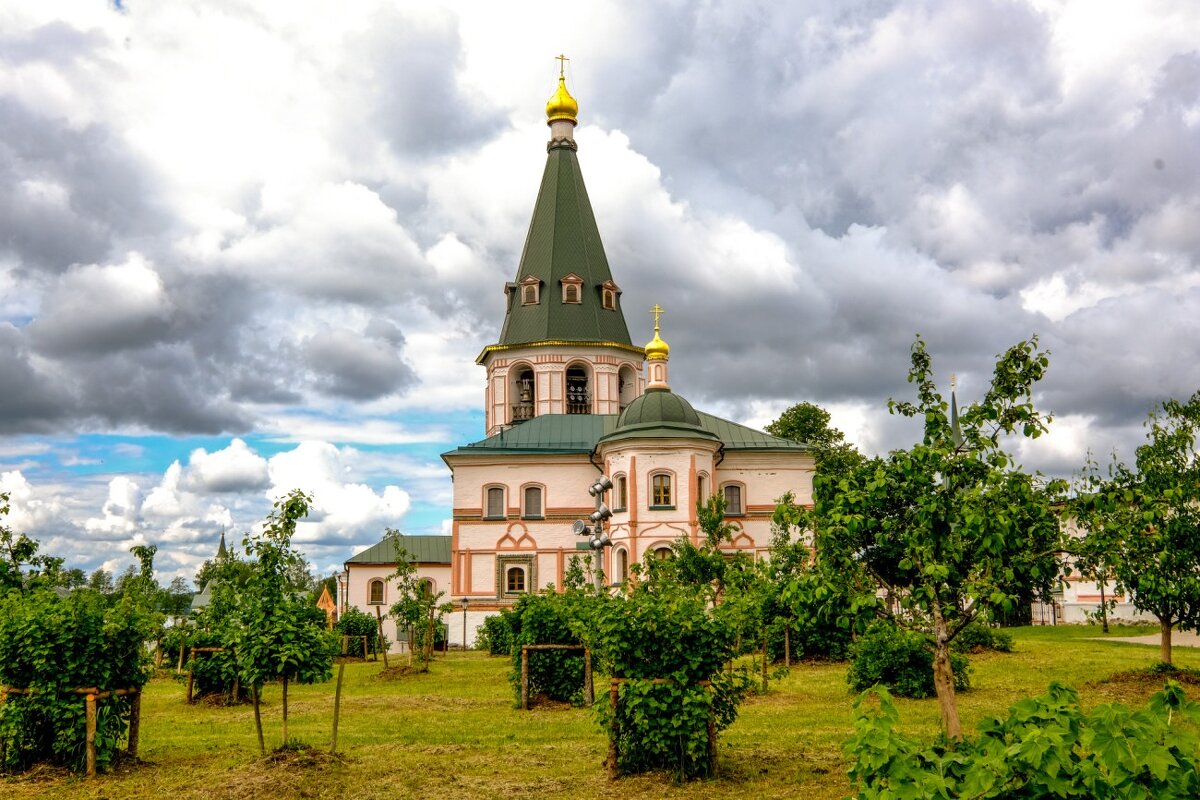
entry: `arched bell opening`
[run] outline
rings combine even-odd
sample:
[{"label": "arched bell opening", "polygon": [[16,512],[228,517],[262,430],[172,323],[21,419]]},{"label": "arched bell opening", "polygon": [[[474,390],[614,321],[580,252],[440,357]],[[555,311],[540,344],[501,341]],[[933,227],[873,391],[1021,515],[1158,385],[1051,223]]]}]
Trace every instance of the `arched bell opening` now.
[{"label": "arched bell opening", "polygon": [[511,423],[517,423],[533,418],[535,414],[535,382],[533,370],[526,366],[520,366],[511,371],[510,395],[514,400],[511,406]]},{"label": "arched bell opening", "polygon": [[568,367],[566,371],[567,414],[592,414],[592,400],[589,371],[584,365],[575,364]]}]

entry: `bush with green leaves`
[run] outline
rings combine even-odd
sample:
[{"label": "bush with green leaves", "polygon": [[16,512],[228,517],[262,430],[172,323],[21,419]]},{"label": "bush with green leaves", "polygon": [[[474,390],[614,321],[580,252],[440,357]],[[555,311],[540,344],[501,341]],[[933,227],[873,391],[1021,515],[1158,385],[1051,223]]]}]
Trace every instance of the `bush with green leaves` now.
[{"label": "bush with green leaves", "polygon": [[[143,687],[150,677],[150,662],[144,644],[157,622],[156,614],[126,596],[111,604],[100,594],[90,590],[78,590],[64,597],[43,588],[23,593],[14,591],[0,597],[0,685],[34,690],[32,695],[10,695],[0,707],[0,740],[5,741],[3,768],[18,771],[45,760],[80,771],[85,765],[85,699],[70,690],[92,686],[102,691]],[[96,746],[98,768],[105,769],[117,753],[120,739],[126,735],[131,706],[129,697],[104,699],[98,703]]]},{"label": "bush with green leaves", "polygon": [[476,649],[485,650],[492,656],[507,656],[511,655],[513,635],[510,610],[503,608],[499,614],[486,617],[482,625],[477,629],[475,643]]},{"label": "bush with green leaves", "polygon": [[356,637],[367,636],[367,653],[374,654],[379,651],[379,632],[378,619],[354,607],[349,607],[340,617],[335,627],[335,632],[338,637],[346,636],[355,638],[350,639],[346,652],[350,656],[360,655],[362,651],[361,639]]},{"label": "bush with green leaves", "polygon": [[961,653],[992,651],[1009,653],[1013,648],[1013,636],[1000,629],[991,627],[979,621],[975,621],[965,627],[953,641],[951,645],[952,650]]},{"label": "bush with green leaves", "polygon": [[[577,618],[575,611],[582,596],[576,593],[560,594],[551,588],[540,593],[524,595],[510,611],[512,669],[510,680],[518,704],[521,694],[522,645],[581,645],[580,637],[572,630],[572,622]],[[531,650],[528,655],[529,696],[567,702],[581,702],[584,677],[584,658],[581,650]]]},{"label": "bush with green leaves", "polygon": [[[853,690],[860,691],[879,685],[885,686],[899,696],[920,699],[936,695],[933,672],[933,651],[927,634],[902,629],[887,620],[880,620],[872,625],[866,634],[850,647],[850,667],[847,674],[847,680]],[[966,657],[958,653],[951,653],[950,657],[954,675],[954,688],[959,691],[969,689],[969,663]]]},{"label": "bush with green leaves", "polygon": [[[719,733],[736,719],[738,705],[755,680],[744,671],[726,672],[723,667],[734,656],[738,624],[725,616],[724,605],[715,607],[673,584],[644,581],[625,596],[596,598],[591,602],[585,634],[597,664],[611,675],[621,679],[616,717],[618,769],[623,774],[669,769],[681,780],[712,774],[707,727],[711,717]],[[608,693],[597,692],[596,711],[599,723],[613,736],[613,714]]]},{"label": "bush with green leaves", "polygon": [[1200,742],[1195,731],[1200,723],[1200,704],[1188,700],[1178,683],[1168,680],[1164,689],[1151,698],[1146,708],[1135,712],[1120,704],[1102,705],[1085,714],[1075,690],[1053,682],[1043,696],[1021,700],[1012,706],[1006,718],[986,718],[978,725],[979,737],[952,744],[943,739],[928,744],[898,733],[899,713],[885,690],[866,692],[855,701],[855,733],[845,746],[854,763],[850,770],[861,800],[881,800],[885,798],[1007,798],[1091,798],[1095,800],[1178,800],[1200,797]]}]

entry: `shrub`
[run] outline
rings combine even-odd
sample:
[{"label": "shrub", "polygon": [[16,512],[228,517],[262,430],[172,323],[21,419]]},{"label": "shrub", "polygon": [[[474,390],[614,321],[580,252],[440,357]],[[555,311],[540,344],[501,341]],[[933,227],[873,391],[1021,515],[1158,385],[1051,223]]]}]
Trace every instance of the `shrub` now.
[{"label": "shrub", "polygon": [[[850,654],[851,662],[847,680],[853,690],[860,691],[878,685],[886,686],[899,696],[919,699],[934,696],[936,692],[933,674],[933,653],[926,635],[901,629],[891,622],[879,621],[871,626],[867,634],[852,645]],[[969,688],[969,663],[964,655],[952,653],[950,658],[955,680],[955,689],[962,690]]]},{"label": "shrub", "polygon": [[[12,593],[0,598],[0,685],[33,689],[33,695],[10,695],[0,707],[0,739],[6,743],[4,769],[25,769],[37,762],[48,761],[81,771],[85,765],[85,699],[70,690],[92,686],[104,691],[126,688],[141,688],[149,679],[150,663],[143,644],[158,620],[152,612],[125,597],[110,607],[100,593],[82,589],[62,598],[47,589],[24,594]],[[102,769],[110,764],[127,729],[131,703],[128,697],[104,699],[98,703],[96,744],[97,766]]]},{"label": "shrub", "polygon": [[[514,606],[509,619],[512,629],[511,652],[513,667],[510,678],[518,704],[521,694],[521,645],[551,644],[580,645],[580,639],[570,628],[569,597],[551,590],[542,593],[525,595]],[[584,675],[584,661],[582,651],[547,650],[529,652],[529,697],[542,696],[552,700],[577,702],[581,700]]]},{"label": "shrub", "polygon": [[[1200,796],[1200,747],[1193,727],[1200,722],[1200,704],[1187,700],[1178,683],[1169,680],[1165,688],[1150,699],[1147,709],[1133,712],[1121,704],[1101,705],[1088,714],[1082,712],[1076,690],[1053,682],[1042,697],[1024,699],[1011,706],[1007,718],[986,718],[980,723],[978,740],[967,739],[950,748],[944,740],[929,745],[896,732],[900,717],[886,690],[867,691],[855,701],[855,734],[845,745],[853,762],[849,776],[858,783],[858,798],[1025,798],[1082,797],[1110,800],[1138,797],[1160,800],[1181,800]],[[1190,724],[1181,727],[1181,717]]]},{"label": "shrub", "polygon": [[[379,652],[379,642],[378,619],[354,607],[350,607],[343,613],[335,627],[336,634],[339,638],[338,645],[340,653],[340,636],[356,637],[367,636],[367,652],[373,654]],[[350,640],[347,650],[348,655],[353,656],[362,652],[361,642],[358,638]]]},{"label": "shrub", "polygon": [[504,609],[497,615],[486,617],[482,625],[477,629],[475,647],[481,650],[486,650],[491,656],[507,656],[511,655],[513,635],[510,610]]},{"label": "shrub", "polygon": [[[620,684],[617,714],[618,770],[623,773],[636,773],[668,768],[681,780],[710,774],[711,766],[707,726],[711,717],[718,732],[736,720],[738,704],[755,681],[745,670],[727,674],[722,667],[734,654],[736,624],[724,616],[724,605],[713,609],[693,592],[640,586],[627,597],[599,598],[588,634],[597,661],[614,676],[626,679]],[[598,721],[612,737],[612,711],[607,694],[599,693],[596,705]]]},{"label": "shrub", "polygon": [[959,653],[982,652],[988,650],[1002,652],[1011,652],[1013,648],[1013,639],[1011,635],[1000,629],[990,627],[983,623],[977,621],[969,624],[955,637],[951,644],[952,650]]}]

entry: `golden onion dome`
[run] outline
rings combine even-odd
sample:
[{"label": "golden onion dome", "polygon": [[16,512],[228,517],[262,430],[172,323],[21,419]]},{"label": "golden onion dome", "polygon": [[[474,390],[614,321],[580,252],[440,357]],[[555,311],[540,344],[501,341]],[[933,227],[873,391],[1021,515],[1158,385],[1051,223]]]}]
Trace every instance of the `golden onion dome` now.
[{"label": "golden onion dome", "polygon": [[670,348],[668,344],[660,337],[658,328],[656,324],[654,337],[644,348],[645,353],[648,360],[668,360]]},{"label": "golden onion dome", "polygon": [[578,104],[565,87],[565,76],[560,75],[558,88],[546,105],[547,122],[551,123],[560,120],[565,120],[577,124]]}]

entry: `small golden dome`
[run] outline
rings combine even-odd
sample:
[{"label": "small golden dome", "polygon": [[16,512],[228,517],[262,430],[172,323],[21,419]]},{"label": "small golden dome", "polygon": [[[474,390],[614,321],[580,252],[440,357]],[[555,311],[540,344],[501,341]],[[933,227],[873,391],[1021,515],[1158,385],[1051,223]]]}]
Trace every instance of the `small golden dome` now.
[{"label": "small golden dome", "polygon": [[578,104],[567,90],[565,84],[565,76],[560,75],[558,88],[546,105],[547,122],[551,123],[560,120],[565,120],[577,124]]},{"label": "small golden dome", "polygon": [[654,316],[654,338],[644,347],[644,351],[648,360],[664,361],[668,360],[670,350],[669,346],[660,336],[659,318],[664,311],[659,305],[655,304],[651,311]]},{"label": "small golden dome", "polygon": [[654,337],[644,348],[646,356],[648,360],[668,360],[670,347],[665,341],[661,339],[657,330]]}]

